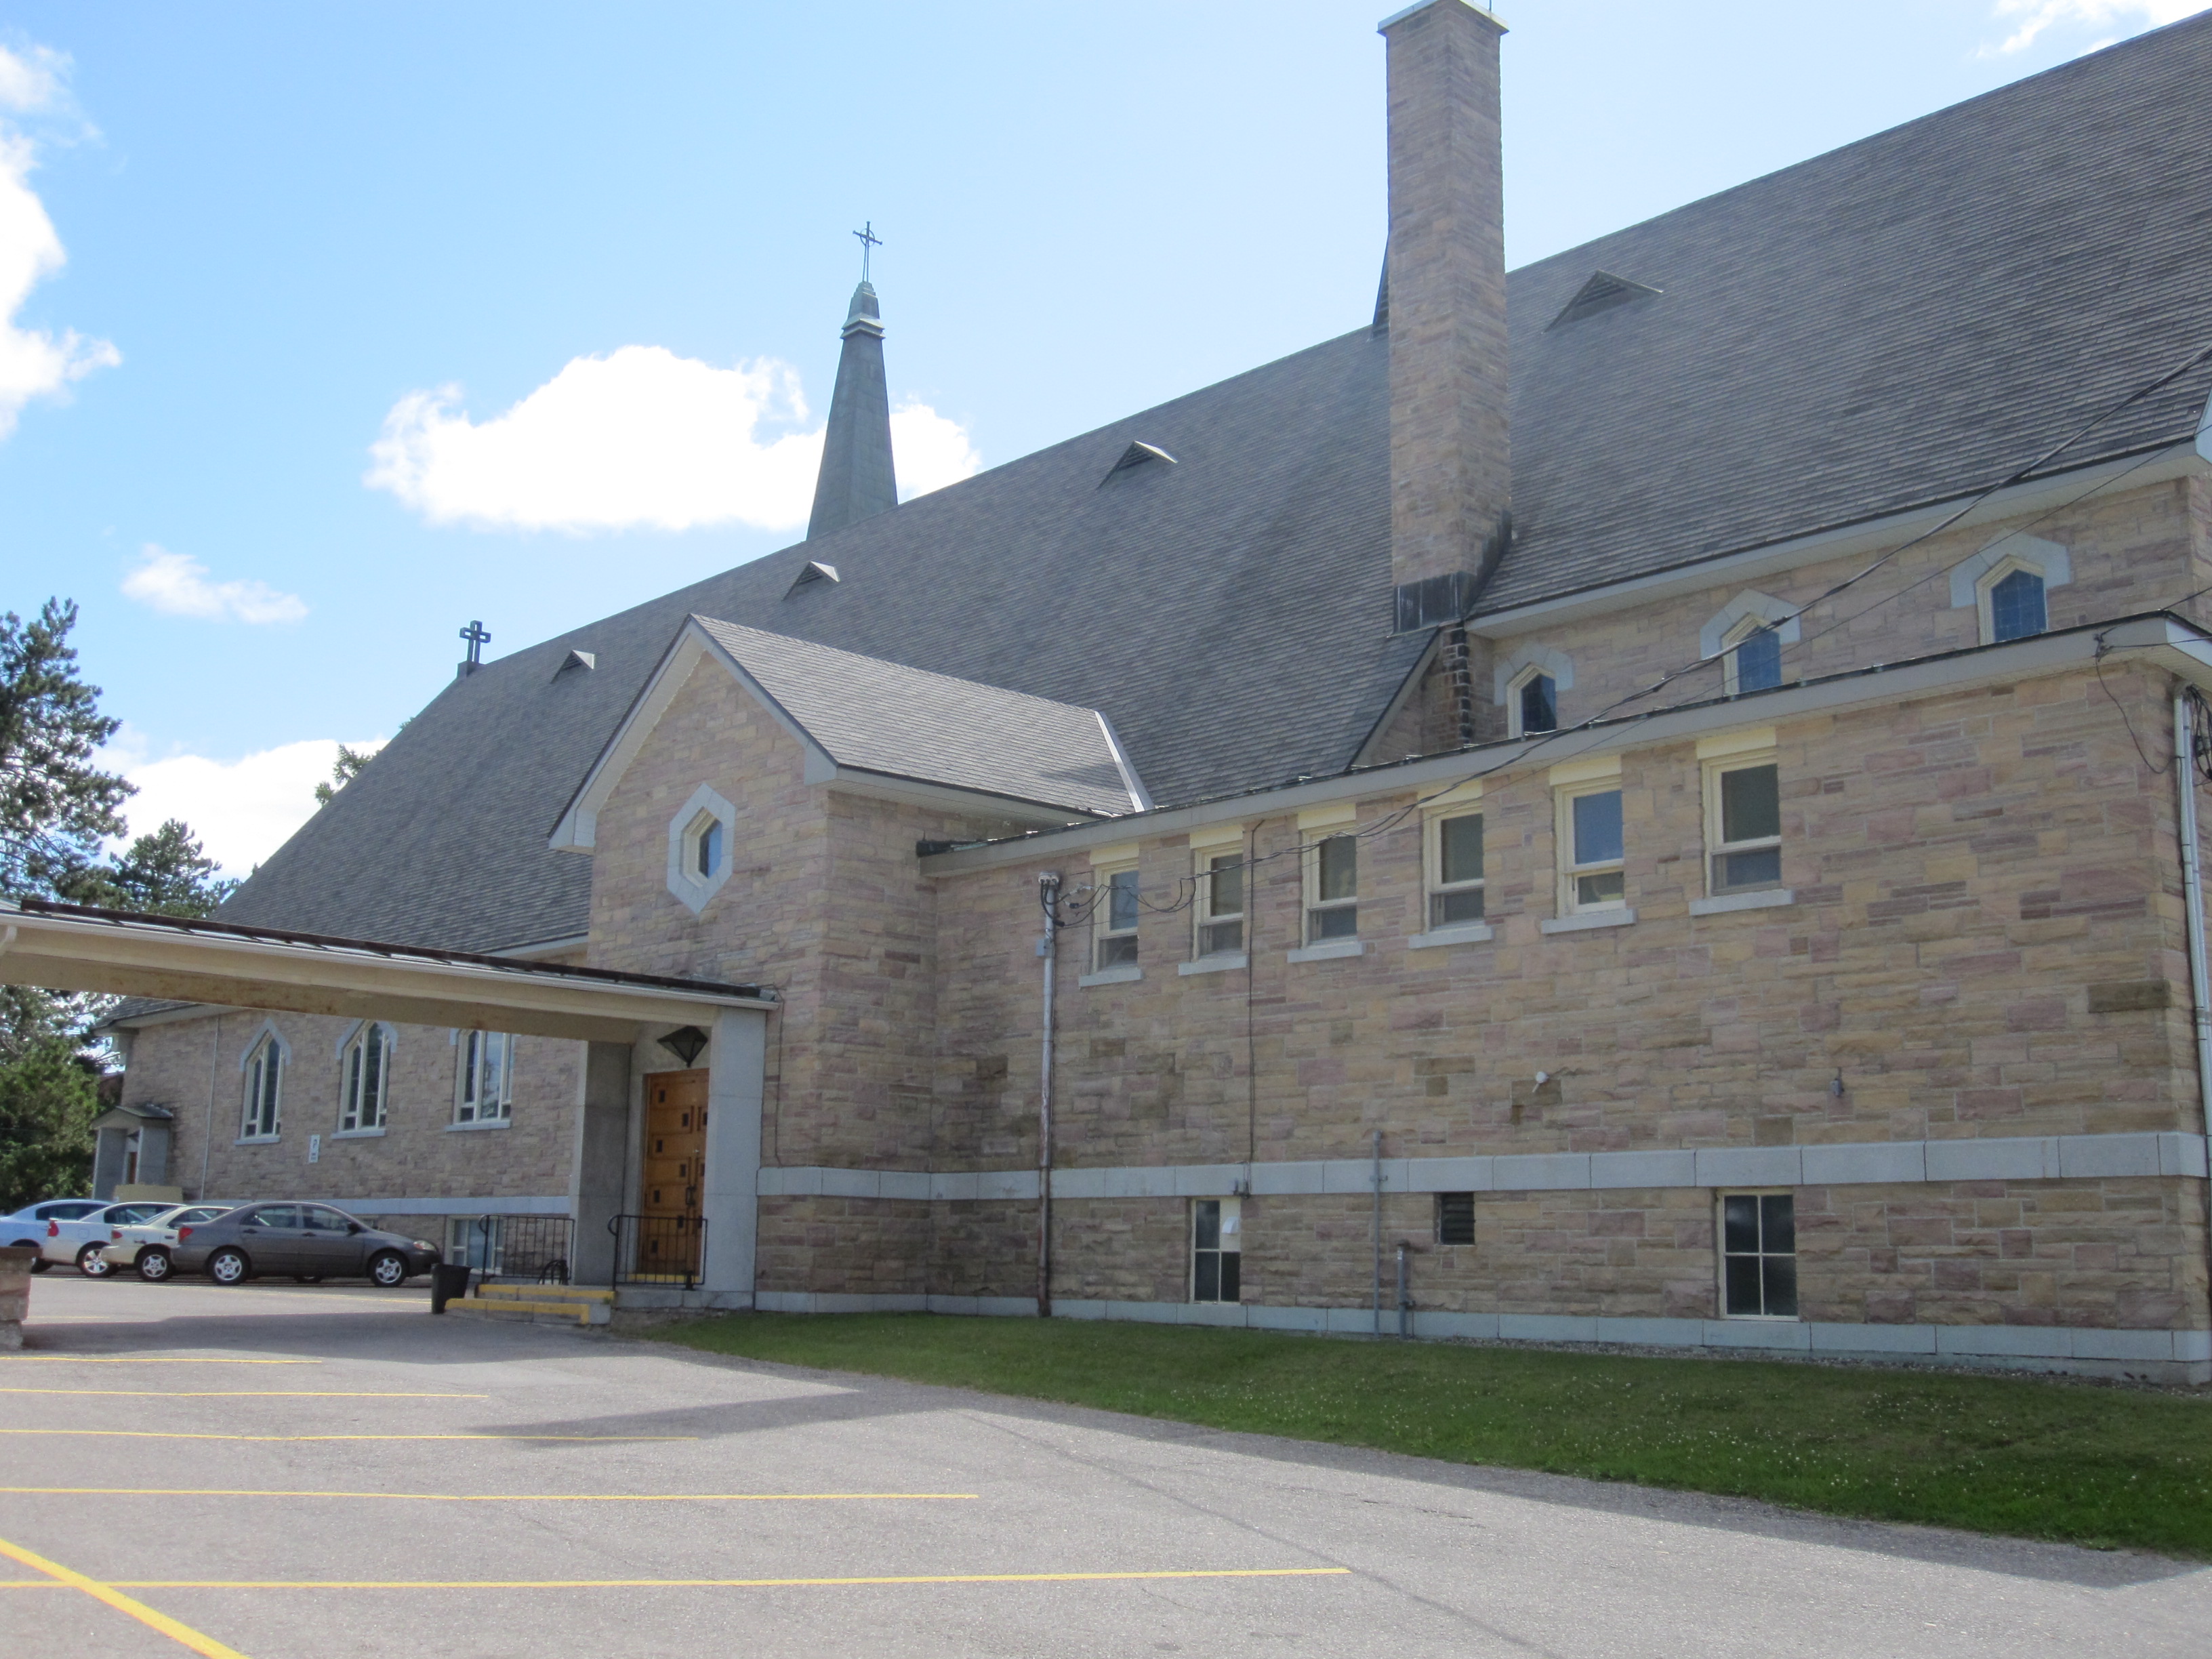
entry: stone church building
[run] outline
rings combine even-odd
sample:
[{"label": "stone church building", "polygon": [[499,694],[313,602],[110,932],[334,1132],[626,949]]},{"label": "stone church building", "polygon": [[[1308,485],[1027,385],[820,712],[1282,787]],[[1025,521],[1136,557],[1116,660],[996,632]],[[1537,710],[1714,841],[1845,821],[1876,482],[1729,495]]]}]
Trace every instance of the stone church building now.
[{"label": "stone church building", "polygon": [[[564,1229],[577,1274],[641,1297],[778,1310],[935,1310],[1471,1338],[1741,1347],[2212,1380],[2205,1133],[2207,986],[2196,821],[2212,618],[2212,15],[2176,24],[1510,272],[1503,261],[1498,21],[1460,0],[1426,0],[1388,21],[1389,246],[1376,313],[1337,338],[899,505],[875,292],[854,296],[810,535],[799,545],[461,673],[222,909],[195,927],[25,906],[0,964],[139,994],[112,1022],[129,1058],[124,1107],[165,1126],[167,1178],[196,1197],[327,1199],[482,1258],[525,1224]],[[264,975],[234,996],[216,959]]]}]

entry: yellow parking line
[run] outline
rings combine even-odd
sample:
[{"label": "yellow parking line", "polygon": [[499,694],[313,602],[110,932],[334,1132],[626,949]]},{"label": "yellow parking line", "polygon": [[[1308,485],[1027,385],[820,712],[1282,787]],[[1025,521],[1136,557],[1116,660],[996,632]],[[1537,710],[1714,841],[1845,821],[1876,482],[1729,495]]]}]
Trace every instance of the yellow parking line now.
[{"label": "yellow parking line", "polygon": [[0,1553],[24,1566],[46,1575],[58,1585],[78,1589],[173,1640],[205,1659],[246,1659],[246,1656],[121,1593],[112,1585],[91,1579],[4,1540],[0,1540]]},{"label": "yellow parking line", "polygon": [[31,1388],[0,1387],[0,1394],[20,1394],[173,1398],[245,1397],[296,1397],[483,1400],[491,1396],[477,1394],[427,1392],[271,1390],[140,1390],[79,1388]]},{"label": "yellow parking line", "polygon": [[252,1358],[225,1357],[170,1356],[104,1356],[67,1354],[28,1354],[16,1353],[0,1358],[0,1366],[19,1363],[126,1364],[219,1364],[312,1365],[325,1363],[319,1358]]},{"label": "yellow parking line", "polygon": [[693,1441],[700,1437],[677,1435],[583,1435],[479,1433],[264,1435],[43,1428],[24,1429],[0,1429],[0,1435],[88,1437],[125,1437],[247,1442],[373,1441],[537,1441],[589,1442]]},{"label": "yellow parking line", "polygon": [[[1348,1576],[1352,1569],[1328,1568],[905,1576],[742,1579],[661,1579],[573,1581],[114,1581],[109,1588],[197,1589],[543,1589],[630,1588],[744,1588],[839,1587],[916,1584],[1006,1583],[1146,1580]],[[0,1589],[69,1588],[64,1584],[42,1580],[0,1581]]]},{"label": "yellow parking line", "polygon": [[977,1500],[981,1494],[916,1492],[727,1493],[624,1494],[447,1494],[302,1490],[216,1489],[73,1488],[53,1486],[0,1486],[0,1495],[63,1495],[192,1496],[352,1499],[375,1498],[428,1502],[605,1503],[881,1501]]}]

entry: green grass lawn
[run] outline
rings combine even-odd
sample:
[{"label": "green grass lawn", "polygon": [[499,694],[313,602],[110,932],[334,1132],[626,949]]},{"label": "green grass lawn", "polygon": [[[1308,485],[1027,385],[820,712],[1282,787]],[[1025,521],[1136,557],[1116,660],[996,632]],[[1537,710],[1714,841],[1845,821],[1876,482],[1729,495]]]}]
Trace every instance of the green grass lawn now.
[{"label": "green grass lawn", "polygon": [[1747,1497],[1819,1511],[2212,1559],[2212,1399],[1995,1376],[1322,1339],[1279,1334],[1066,1320],[1045,1322],[921,1315],[788,1316],[738,1314],[659,1327],[650,1335],[706,1352],[951,1385],[1197,1424],[1439,1458]]}]

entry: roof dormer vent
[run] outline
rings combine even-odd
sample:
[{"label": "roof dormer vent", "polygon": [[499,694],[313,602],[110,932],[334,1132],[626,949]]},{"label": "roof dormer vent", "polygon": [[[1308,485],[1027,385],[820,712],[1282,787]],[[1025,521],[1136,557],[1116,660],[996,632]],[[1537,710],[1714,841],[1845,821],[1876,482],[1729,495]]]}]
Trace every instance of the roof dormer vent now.
[{"label": "roof dormer vent", "polygon": [[1156,462],[1172,466],[1177,464],[1176,458],[1163,449],[1143,441],[1132,441],[1102,480],[1101,484],[1124,471]]},{"label": "roof dormer vent", "polygon": [[596,653],[571,648],[556,671],[556,679],[572,670],[580,669],[588,672],[596,667]]},{"label": "roof dormer vent", "polygon": [[825,581],[831,584],[837,584],[841,579],[835,566],[821,561],[809,561],[789,586],[784,597],[787,599],[805,587]]},{"label": "roof dormer vent", "polygon": [[1546,328],[1548,332],[1621,305],[1661,295],[1664,290],[1600,270],[1593,275]]}]

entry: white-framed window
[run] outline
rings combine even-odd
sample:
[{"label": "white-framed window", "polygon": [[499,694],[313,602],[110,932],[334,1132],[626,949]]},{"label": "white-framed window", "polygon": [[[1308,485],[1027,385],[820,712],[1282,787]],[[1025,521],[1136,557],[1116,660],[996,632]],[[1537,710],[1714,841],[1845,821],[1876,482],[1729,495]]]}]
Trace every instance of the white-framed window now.
[{"label": "white-framed window", "polygon": [[1770,1191],[1719,1194],[1720,1293],[1723,1315],[1728,1317],[1794,1319],[1798,1316],[1797,1266],[1796,1260],[1793,1194]]},{"label": "white-framed window", "polygon": [[1734,696],[1778,687],[1782,683],[1782,635],[1772,624],[1757,617],[1747,617],[1734,627],[1726,636],[1723,670],[1726,694]]},{"label": "white-framed window", "polygon": [[1350,834],[1325,836],[1309,843],[1305,850],[1306,880],[1305,938],[1309,945],[1330,939],[1358,937],[1358,837]]},{"label": "white-framed window", "polygon": [[1559,852],[1561,915],[1574,915],[1625,908],[1625,846],[1621,788],[1618,781],[1605,781],[1581,787],[1560,788],[1557,793],[1557,832]]},{"label": "white-framed window", "polygon": [[517,1039],[512,1033],[471,1030],[460,1033],[459,1072],[454,1121],[458,1124],[478,1124],[505,1121],[511,1118]]},{"label": "white-framed window", "polygon": [[729,878],[738,844],[736,808],[712,787],[701,785],[669,821],[666,884],[669,892],[695,914],[701,913]]},{"label": "white-framed window", "polygon": [[1236,1303],[1241,1299],[1241,1199],[1231,1198],[1193,1200],[1192,1209],[1191,1300],[1199,1303]]},{"label": "white-framed window", "polygon": [[1532,665],[1524,669],[1509,683],[1507,699],[1510,735],[1515,738],[1556,731],[1559,724],[1558,708],[1559,679],[1540,666]]},{"label": "white-framed window", "polygon": [[1979,637],[1985,643],[1996,643],[2037,635],[2049,629],[2048,592],[2071,583],[2070,550],[2057,543],[2019,532],[2004,537],[1950,568],[1951,600],[1954,607],[1973,606],[1977,611]]},{"label": "white-framed window", "polygon": [[702,809],[685,827],[683,836],[683,856],[685,871],[693,879],[705,884],[720,872],[726,852],[726,832],[721,820],[712,811]]},{"label": "white-framed window", "polygon": [[363,1025],[348,1042],[341,1052],[339,1133],[357,1133],[383,1128],[386,1122],[390,1068],[394,1045],[393,1034],[388,1027],[373,1021]]},{"label": "white-framed window", "polygon": [[1093,972],[1120,967],[1134,967],[1139,962],[1138,925],[1140,908],[1138,868],[1132,866],[1094,872],[1095,895],[1091,911]]},{"label": "white-framed window", "polygon": [[2033,636],[2046,630],[2048,624],[2045,584],[2042,573],[2014,560],[2008,560],[1985,574],[1977,585],[1978,603],[1983,638],[1992,643]]},{"label": "white-framed window", "polygon": [[273,1032],[265,1032],[250,1052],[245,1068],[246,1088],[240,1138],[244,1139],[274,1139],[280,1133],[283,1076],[286,1055],[283,1043]]},{"label": "white-framed window", "polygon": [[1431,817],[1426,826],[1428,925],[1432,930],[1481,921],[1485,916],[1484,821],[1479,811]]},{"label": "white-framed window", "polygon": [[1708,763],[1705,770],[1705,807],[1707,829],[1709,891],[1713,896],[1782,886],[1778,764],[1771,756]]},{"label": "white-framed window", "polygon": [[1237,954],[1246,948],[1245,934],[1247,877],[1245,857],[1241,848],[1230,851],[1202,850],[1196,854],[1196,954],[1200,957]]}]

